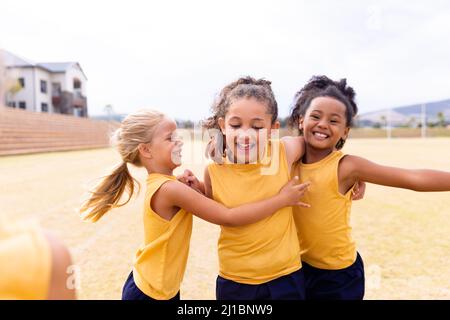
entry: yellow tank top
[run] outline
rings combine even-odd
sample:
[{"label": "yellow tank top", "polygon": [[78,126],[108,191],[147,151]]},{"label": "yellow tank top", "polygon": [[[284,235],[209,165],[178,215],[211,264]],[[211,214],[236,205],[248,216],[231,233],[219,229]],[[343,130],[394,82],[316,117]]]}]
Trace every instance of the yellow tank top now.
[{"label": "yellow tank top", "polygon": [[[301,268],[300,253],[291,207],[285,207],[269,217],[252,224],[238,227],[229,227],[221,226],[221,232],[218,243],[219,273],[221,277],[237,282],[247,284],[261,284],[291,273]],[[290,179],[285,153],[284,145],[277,140],[272,142],[273,154],[269,161],[258,164],[232,164],[228,162],[221,164],[212,163],[208,167],[214,199],[228,207],[235,207],[246,203],[258,201],[274,196]]]},{"label": "yellow tank top", "polygon": [[51,250],[48,242],[42,231],[36,224],[29,222],[19,222],[11,224],[4,219],[0,219],[0,239],[0,300],[37,300],[47,299],[48,295],[51,275],[51,267],[52,263]]},{"label": "yellow tank top", "polygon": [[332,270],[343,269],[353,264],[356,259],[356,247],[351,233],[350,216],[352,201],[352,195],[351,190],[344,195],[340,194],[338,187],[338,166],[340,161],[345,155],[340,151],[335,151],[317,163],[306,164],[299,162],[293,166],[292,175],[298,175],[301,182],[311,181],[310,186],[302,201],[310,204],[311,208],[294,207],[294,218],[297,229],[299,242],[302,249],[301,256],[303,261],[317,268]]},{"label": "yellow tank top", "polygon": [[167,181],[176,180],[173,176],[151,173],[147,179],[147,189],[145,198],[144,213],[144,221],[145,237],[144,244],[137,252],[133,272],[134,280],[138,288],[147,295],[155,299],[162,300],[167,300],[174,297],[178,293],[184,274],[188,256],[190,240],[192,228],[192,214],[188,213],[183,209],[179,210],[170,221],[164,219],[151,209],[150,203],[152,197],[159,188]]}]

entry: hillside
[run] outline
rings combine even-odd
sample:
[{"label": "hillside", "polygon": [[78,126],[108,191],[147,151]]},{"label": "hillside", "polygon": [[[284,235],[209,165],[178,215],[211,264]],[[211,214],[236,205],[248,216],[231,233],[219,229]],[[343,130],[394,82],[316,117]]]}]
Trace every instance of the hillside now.
[{"label": "hillside", "polygon": [[[408,125],[414,126],[421,123],[421,112],[422,104],[416,104],[414,105],[404,106],[392,108],[390,114],[391,122],[393,126]],[[450,123],[450,99],[447,100],[425,103],[426,107],[426,115],[428,123],[436,123],[440,120],[438,114],[442,111],[447,123]],[[377,123],[383,123],[387,119],[389,114],[388,109],[367,113],[359,115],[359,126],[371,126]]]}]

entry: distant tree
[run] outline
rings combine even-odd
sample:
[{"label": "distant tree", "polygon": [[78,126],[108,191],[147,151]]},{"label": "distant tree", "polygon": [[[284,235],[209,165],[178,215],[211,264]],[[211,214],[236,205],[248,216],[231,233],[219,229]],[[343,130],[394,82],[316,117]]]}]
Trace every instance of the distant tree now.
[{"label": "distant tree", "polygon": [[1,100],[0,101],[0,105],[2,105],[4,101],[3,100],[3,94],[7,93],[6,94],[7,101],[8,100],[15,100],[15,96],[21,89],[22,91],[22,87],[18,79],[6,76],[5,87],[5,89],[1,88],[0,89],[0,96]]},{"label": "distant tree", "polygon": [[361,116],[357,115],[354,117],[353,126],[355,128],[359,128],[360,126],[360,117]]},{"label": "distant tree", "polygon": [[381,122],[382,126],[387,127],[387,120],[386,115],[385,117],[384,115],[380,117]]},{"label": "distant tree", "polygon": [[412,128],[417,127],[417,120],[414,116],[410,118],[409,119],[407,123],[407,126]]},{"label": "distant tree", "polygon": [[20,83],[16,78],[15,80],[11,81],[8,87],[7,91],[13,95],[13,96],[22,89],[22,87]]},{"label": "distant tree", "polygon": [[184,128],[189,129],[195,128],[194,127],[194,123],[190,120],[186,120],[188,121],[184,121]]},{"label": "distant tree", "polygon": [[441,127],[445,127],[446,125],[446,121],[445,116],[443,112],[439,112],[437,115],[438,119],[438,125]]},{"label": "distant tree", "polygon": [[379,129],[383,126],[382,125],[380,122],[375,122],[374,124],[373,122],[372,128]]},{"label": "distant tree", "polygon": [[280,127],[282,128],[286,128],[288,125],[289,117],[283,117],[285,118],[281,118],[279,119]]}]

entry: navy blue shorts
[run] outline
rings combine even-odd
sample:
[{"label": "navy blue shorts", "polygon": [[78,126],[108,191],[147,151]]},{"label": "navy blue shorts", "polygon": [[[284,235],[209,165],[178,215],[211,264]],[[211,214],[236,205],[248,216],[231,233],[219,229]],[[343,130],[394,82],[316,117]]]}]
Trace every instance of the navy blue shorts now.
[{"label": "navy blue shorts", "polygon": [[303,267],[306,286],[306,300],[362,300],[365,292],[365,288],[364,265],[361,257],[358,252],[356,260],[351,266],[344,269],[336,270],[326,270],[313,267],[304,262],[302,263]]},{"label": "navy blue shorts", "polygon": [[278,278],[262,284],[254,285],[238,283],[218,276],[216,283],[216,296],[217,300],[305,300],[305,283],[302,269]]},{"label": "navy blue shorts", "polygon": [[[136,285],[134,281],[133,274],[133,272],[131,272],[128,277],[124,285],[122,293],[122,300],[137,300],[158,301],[148,296],[139,289]],[[170,300],[176,301],[180,300],[180,293],[178,292],[176,296],[168,300]]]}]

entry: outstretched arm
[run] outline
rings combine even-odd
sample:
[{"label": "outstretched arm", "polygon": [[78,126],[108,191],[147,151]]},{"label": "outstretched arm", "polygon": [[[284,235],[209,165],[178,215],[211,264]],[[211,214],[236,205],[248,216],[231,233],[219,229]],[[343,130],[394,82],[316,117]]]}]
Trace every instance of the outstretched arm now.
[{"label": "outstretched arm", "polygon": [[204,196],[198,192],[178,181],[170,181],[162,185],[159,192],[164,195],[165,201],[174,206],[182,208],[189,212],[191,212],[200,218],[213,223],[228,226],[235,226],[253,223],[269,216],[284,207],[298,205],[309,207],[309,206],[298,201],[302,197],[309,184],[298,184],[298,177],[289,182],[281,189],[279,193],[271,198],[252,203],[242,205],[238,207],[230,209],[219,203]]},{"label": "outstretched arm", "polygon": [[347,183],[354,183],[358,180],[365,181],[371,183],[393,187],[408,189],[416,191],[450,191],[450,172],[424,169],[419,170],[398,168],[380,165],[359,157],[353,156],[346,156],[341,162],[339,178],[340,182]]}]

